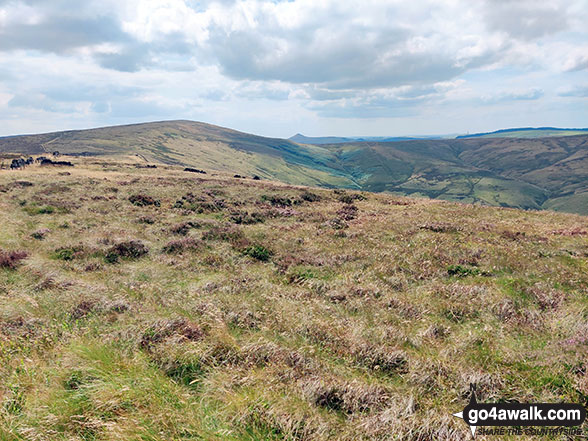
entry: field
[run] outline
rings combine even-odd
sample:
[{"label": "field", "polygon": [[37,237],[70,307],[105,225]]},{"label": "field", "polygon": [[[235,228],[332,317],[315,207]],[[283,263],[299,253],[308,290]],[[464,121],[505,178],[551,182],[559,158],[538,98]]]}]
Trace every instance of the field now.
[{"label": "field", "polygon": [[214,172],[191,173],[171,164],[148,168],[137,157],[74,158],[75,168],[30,167],[19,171],[0,170],[0,440],[460,440],[470,436],[466,424],[450,415],[461,410],[468,401],[469,383],[477,383],[482,401],[588,402],[588,296],[588,218],[577,215],[487,207],[391,195],[299,187]]}]

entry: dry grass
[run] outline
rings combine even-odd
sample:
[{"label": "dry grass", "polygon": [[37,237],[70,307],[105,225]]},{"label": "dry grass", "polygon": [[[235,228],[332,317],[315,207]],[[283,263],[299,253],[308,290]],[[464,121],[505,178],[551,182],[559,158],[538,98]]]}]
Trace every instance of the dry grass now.
[{"label": "dry grass", "polygon": [[0,263],[0,440],[182,440],[186,439],[249,440],[455,440],[467,437],[467,426],[450,416],[467,404],[469,383],[477,382],[481,400],[582,401],[588,400],[588,300],[588,219],[580,216],[484,207],[418,199],[305,188],[211,173],[191,174],[174,167],[138,168],[132,160],[76,159],[70,175],[34,166],[19,172],[0,171],[0,250]]}]

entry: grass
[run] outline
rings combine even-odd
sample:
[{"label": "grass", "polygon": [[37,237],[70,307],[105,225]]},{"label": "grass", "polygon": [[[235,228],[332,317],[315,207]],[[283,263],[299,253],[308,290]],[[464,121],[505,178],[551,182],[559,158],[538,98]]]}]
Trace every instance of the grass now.
[{"label": "grass", "polygon": [[[577,215],[487,207],[388,195],[291,186],[215,173],[186,175],[180,167],[137,168],[135,162],[118,158],[78,158],[70,175],[34,166],[22,172],[0,171],[0,185],[8,190],[0,194],[0,253],[6,263],[0,271],[0,439],[119,440],[458,440],[470,435],[463,422],[450,416],[467,405],[469,384],[475,381],[482,401],[588,402],[588,380],[585,357],[588,340],[588,219]],[[41,198],[59,209],[36,216],[22,208]],[[15,186],[13,181],[25,179],[33,185]]]}]

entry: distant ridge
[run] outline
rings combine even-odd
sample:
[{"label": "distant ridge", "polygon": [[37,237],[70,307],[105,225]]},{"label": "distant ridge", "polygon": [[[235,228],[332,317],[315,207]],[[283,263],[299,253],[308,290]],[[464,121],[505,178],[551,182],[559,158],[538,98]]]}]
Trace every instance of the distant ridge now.
[{"label": "distant ridge", "polygon": [[457,136],[456,139],[479,138],[484,137],[488,138],[493,137],[533,138],[559,136],[571,136],[583,134],[588,134],[588,128],[567,128],[545,127],[525,127],[523,128],[514,128],[497,130],[492,132],[487,132]]},{"label": "distant ridge", "polygon": [[316,145],[329,144],[344,143],[356,141],[352,138],[340,137],[308,137],[299,133],[289,138],[289,140],[297,143],[304,144],[311,144]]},{"label": "distant ridge", "polygon": [[359,142],[394,142],[415,140],[424,139],[442,139],[441,137],[435,136],[411,137],[337,137],[333,136],[327,137],[308,137],[299,133],[289,138],[289,140],[300,144],[315,145],[337,144]]}]

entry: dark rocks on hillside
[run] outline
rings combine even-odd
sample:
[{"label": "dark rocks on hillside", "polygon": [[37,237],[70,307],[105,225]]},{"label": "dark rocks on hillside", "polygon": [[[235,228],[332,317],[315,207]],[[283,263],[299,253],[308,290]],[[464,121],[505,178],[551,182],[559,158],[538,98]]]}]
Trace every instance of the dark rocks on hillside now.
[{"label": "dark rocks on hillside", "polygon": [[204,174],[208,174],[205,171],[193,168],[187,167],[183,169],[185,170],[183,171],[190,172]]},{"label": "dark rocks on hillside", "polygon": [[55,166],[67,166],[71,167],[75,166],[69,161],[54,161],[50,159],[46,158],[41,160],[40,163],[41,166],[50,166],[48,165]]},{"label": "dark rocks on hillside", "polygon": [[25,165],[27,165],[24,159],[20,158],[18,159],[13,159],[10,165],[10,169],[14,170],[17,169],[21,169],[25,167]]}]

